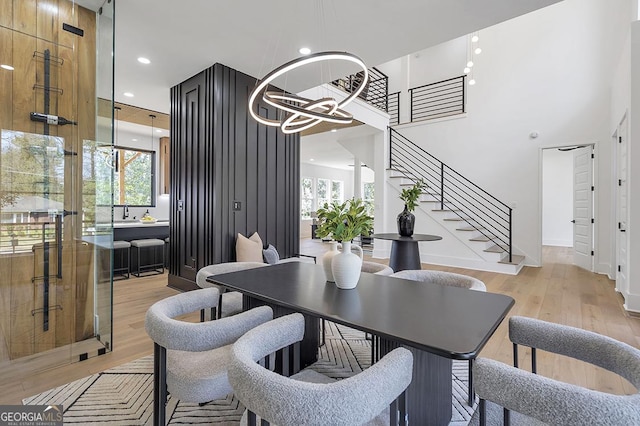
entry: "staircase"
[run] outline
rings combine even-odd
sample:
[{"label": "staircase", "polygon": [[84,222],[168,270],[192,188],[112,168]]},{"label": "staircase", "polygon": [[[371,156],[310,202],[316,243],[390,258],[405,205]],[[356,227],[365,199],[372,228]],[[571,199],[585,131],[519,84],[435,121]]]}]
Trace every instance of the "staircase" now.
[{"label": "staircase", "polygon": [[462,242],[488,265],[481,268],[499,272],[517,274],[523,265],[524,256],[514,254],[512,238],[512,209],[504,203],[403,136],[397,130],[389,128],[390,153],[389,182],[400,192],[403,187],[412,185],[420,178],[428,185],[420,200],[419,210],[436,220],[454,237]]}]

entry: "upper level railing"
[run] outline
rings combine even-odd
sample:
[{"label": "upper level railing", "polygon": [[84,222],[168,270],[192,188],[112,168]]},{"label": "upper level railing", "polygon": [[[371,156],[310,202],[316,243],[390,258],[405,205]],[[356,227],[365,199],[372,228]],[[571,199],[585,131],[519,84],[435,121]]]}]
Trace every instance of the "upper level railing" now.
[{"label": "upper level railing", "polygon": [[387,111],[390,117],[389,125],[395,125],[399,124],[400,110],[400,92],[396,92],[388,95],[388,107]]},{"label": "upper level railing", "polygon": [[465,90],[466,86],[466,75],[461,76],[409,89],[410,97],[410,122],[439,118],[463,113],[465,112],[466,96]]},{"label": "upper level railing", "polygon": [[390,168],[398,171],[414,182],[422,178],[427,185],[427,193],[436,199],[439,210],[449,210],[463,220],[471,227],[486,237],[508,254],[508,261],[512,261],[513,250],[512,239],[512,209],[504,203],[453,169],[436,158],[392,128],[389,128],[390,150]]},{"label": "upper level railing", "polygon": [[[388,76],[374,67],[369,69],[369,81],[358,97],[376,107],[384,111],[388,111]],[[354,91],[359,87],[363,74],[355,74],[332,81],[331,84],[344,90],[350,93]]]}]

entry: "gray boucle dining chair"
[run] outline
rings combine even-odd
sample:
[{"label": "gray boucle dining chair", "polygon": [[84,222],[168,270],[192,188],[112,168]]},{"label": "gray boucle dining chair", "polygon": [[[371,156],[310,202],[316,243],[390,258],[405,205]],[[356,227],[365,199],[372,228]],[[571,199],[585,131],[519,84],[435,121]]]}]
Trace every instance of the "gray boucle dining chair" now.
[{"label": "gray boucle dining chair", "polygon": [[[242,295],[238,292],[225,292],[224,287],[208,282],[207,279],[209,276],[268,266],[267,264],[259,262],[227,262],[223,263],[208,265],[198,270],[196,277],[196,284],[201,288],[218,288],[220,295],[217,306],[211,311],[211,319],[226,317],[242,312]],[[204,321],[204,309],[201,312],[201,321]]]},{"label": "gray boucle dining chair", "polygon": [[[482,281],[470,276],[450,272],[431,270],[404,270],[390,275],[393,277],[447,286],[464,288],[472,290],[486,292],[486,286]],[[472,372],[474,359],[470,359],[468,365],[468,405],[472,406],[475,399],[475,394],[473,384],[473,379]]]},{"label": "gray boucle dining chair", "polygon": [[383,275],[387,276],[394,273],[393,269],[386,265],[380,263],[369,261],[362,261],[361,271],[364,272],[371,273],[379,275]]},{"label": "gray boucle dining chair", "polygon": [[[473,369],[477,392],[480,398],[480,424],[484,426],[486,419],[486,399],[504,407],[504,422],[508,425],[511,410],[553,425],[573,426],[592,425],[640,425],[640,350],[608,337],[581,329],[530,318],[513,316],[509,321],[509,336],[514,348],[514,367],[490,359],[478,358]],[[636,389],[636,393],[629,395],[615,395],[561,382],[536,374],[536,348],[590,363],[617,374],[629,381]],[[532,373],[517,368],[517,345],[532,347]]]},{"label": "gray boucle dining chair", "polygon": [[164,425],[167,390],[172,397],[185,402],[204,403],[223,397],[232,392],[227,376],[227,370],[230,358],[231,346],[237,339],[249,330],[272,319],[273,313],[271,308],[263,306],[226,318],[214,321],[196,323],[178,320],[173,318],[217,305],[219,293],[217,288],[206,288],[183,293],[158,301],[148,309],[145,319],[145,328],[147,333],[154,342],[154,425]]},{"label": "gray boucle dining chair", "polygon": [[[248,425],[255,424],[257,414],[263,425],[267,422],[281,426],[300,425],[361,425],[373,420],[379,424],[380,416],[384,416],[384,421],[394,425],[404,423],[406,410],[404,392],[412,380],[413,358],[410,351],[401,347],[390,352],[378,362],[359,374],[337,381],[309,369],[296,372],[295,356],[299,355],[299,345],[304,333],[304,317],[298,313],[278,318],[262,325],[247,333],[233,345],[229,373],[229,380],[234,390],[234,394],[247,409]],[[267,356],[281,350],[281,359],[290,360],[290,345],[294,345],[294,369],[289,369],[290,362],[283,363],[283,376],[257,363]],[[295,374],[290,377],[285,377],[290,370]],[[390,411],[384,412],[390,406]]]}]

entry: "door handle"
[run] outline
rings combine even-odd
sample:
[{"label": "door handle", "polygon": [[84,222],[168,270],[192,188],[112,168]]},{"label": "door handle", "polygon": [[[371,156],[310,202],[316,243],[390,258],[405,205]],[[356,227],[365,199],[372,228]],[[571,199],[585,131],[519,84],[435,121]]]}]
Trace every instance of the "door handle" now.
[{"label": "door handle", "polygon": [[55,215],[55,239],[57,247],[57,271],[56,275],[58,279],[62,279],[62,221],[64,213]]},{"label": "door handle", "polygon": [[572,221],[571,219],[571,223],[574,223],[575,225],[576,221],[574,218]]}]

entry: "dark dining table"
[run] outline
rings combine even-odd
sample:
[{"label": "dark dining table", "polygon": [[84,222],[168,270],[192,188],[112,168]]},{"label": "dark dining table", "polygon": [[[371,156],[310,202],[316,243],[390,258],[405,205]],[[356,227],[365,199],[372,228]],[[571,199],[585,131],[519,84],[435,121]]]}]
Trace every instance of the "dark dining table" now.
[{"label": "dark dining table", "polygon": [[301,358],[303,366],[317,361],[319,334],[318,319],[325,319],[357,329],[376,336],[381,357],[400,345],[409,348],[414,355],[413,379],[407,391],[407,413],[410,424],[423,425],[448,425],[452,414],[452,359],[466,360],[475,358],[503,320],[515,302],[511,297],[499,294],[472,291],[467,289],[435,285],[374,274],[362,273],[356,288],[348,290],[338,289],[334,283],[327,282],[321,266],[302,262],[292,262],[208,277],[208,281],[242,293],[244,310],[261,305],[271,305],[276,317],[299,311],[305,316],[305,336],[301,346]]},{"label": "dark dining table", "polygon": [[417,270],[421,269],[421,265],[419,247],[418,243],[422,241],[433,241],[442,240],[442,236],[426,234],[414,234],[411,236],[402,236],[397,233],[383,233],[379,234],[371,234],[372,238],[387,240],[392,241],[392,247],[388,266],[396,272],[404,270]]}]

